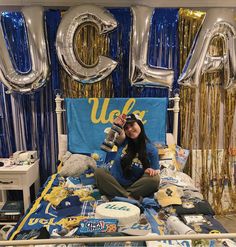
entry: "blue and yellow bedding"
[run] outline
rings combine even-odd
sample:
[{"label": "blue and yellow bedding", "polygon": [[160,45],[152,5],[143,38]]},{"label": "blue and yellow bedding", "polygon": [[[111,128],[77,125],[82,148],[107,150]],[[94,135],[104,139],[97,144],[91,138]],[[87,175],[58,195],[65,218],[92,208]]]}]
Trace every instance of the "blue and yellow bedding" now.
[{"label": "blue and yellow bedding", "polygon": [[[157,234],[159,235],[171,233],[172,225],[168,226],[168,218],[171,214],[176,216],[175,205],[169,206],[162,208],[158,201],[152,197],[144,198],[142,203],[135,202],[140,208],[143,213],[140,218],[140,221],[128,227],[121,227],[116,225],[116,219],[95,219],[95,212],[96,206],[104,202],[107,199],[102,197],[94,185],[93,174],[90,169],[79,177],[81,178],[72,177],[64,178],[57,173],[49,177],[38,197],[34,203],[21,220],[15,227],[9,237],[10,240],[17,239],[30,239],[28,232],[46,230],[48,233],[48,238],[78,237],[93,236],[108,236],[117,235],[121,236],[126,235],[144,235]],[[200,224],[199,229],[205,229],[204,233],[210,232],[215,227],[222,232],[226,232],[224,228],[216,222],[213,216],[213,211],[210,215],[204,215],[203,218],[207,219],[208,223]],[[192,246],[191,240],[183,240],[181,241],[159,241],[157,246]],[[163,168],[163,184],[166,184],[166,168]],[[63,209],[63,202],[72,202],[72,205],[66,205]],[[212,239],[207,246],[213,246],[214,242]],[[76,204],[72,201],[76,198]],[[173,171],[168,171],[173,175]],[[112,227],[113,231],[108,231]],[[137,242],[134,246],[139,246]],[[115,198],[119,200],[123,198]],[[210,222],[211,225],[206,225]]]},{"label": "blue and yellow bedding", "polygon": [[[90,217],[94,214],[95,209],[98,204],[102,202],[97,192],[92,190],[92,185],[87,185],[83,186],[81,183],[73,187],[68,185],[69,178],[65,179],[58,174],[54,174],[46,181],[41,192],[39,192],[39,195],[30,209],[28,209],[25,215],[21,220],[15,227],[9,239],[14,239],[17,233],[28,230],[39,229],[43,227],[46,227],[50,235],[54,232],[59,232],[63,230],[69,231],[77,225],[80,220]],[[72,209],[71,212],[62,213],[58,208],[58,206],[63,199],[71,197],[72,195],[78,197],[81,203],[78,207],[78,210]],[[79,179],[71,178],[72,181]]]},{"label": "blue and yellow bedding", "polygon": [[[178,214],[174,204],[185,198],[177,198],[173,196],[170,190],[166,189],[168,196],[172,197],[168,204],[162,207],[157,197],[144,198],[141,203],[134,200],[129,202],[140,207],[142,213],[139,222],[127,227],[113,227],[116,223],[107,219],[95,219],[95,212],[96,206],[106,201],[105,197],[100,195],[99,191],[94,186],[93,171],[89,169],[79,176],[72,176],[65,178],[58,173],[53,175],[48,178],[34,203],[15,227],[9,237],[10,240],[17,239],[29,239],[31,235],[30,231],[35,231],[34,233],[42,229],[48,233],[48,237],[53,238],[95,236],[105,236],[108,232],[109,236],[116,235],[182,234],[180,227],[173,228],[176,222],[170,221],[168,226],[167,221],[169,216],[176,216],[180,219],[187,220],[192,219],[197,220],[200,218],[201,222],[196,222],[192,225],[187,226],[197,233],[210,232],[216,228],[221,232],[226,232],[224,228],[215,222],[212,215],[204,215],[199,218],[199,214],[204,214],[204,211],[192,211],[191,217],[185,218]],[[157,144],[161,143],[166,145],[166,123],[167,99],[144,99],[140,98],[132,99],[66,99],[67,111],[68,143],[69,151],[79,153],[96,153],[100,155],[100,160],[96,161],[103,164],[107,157],[99,149],[104,137],[103,131],[106,127],[111,125],[112,119],[116,113],[130,113],[130,111],[137,111],[143,115],[143,120],[150,122],[145,127],[149,136],[155,139],[151,140]],[[174,187],[182,190],[187,188],[191,192],[195,192],[194,185],[191,185],[191,178],[186,179],[187,174],[182,174],[178,169],[182,170],[187,158],[186,153],[188,150],[172,148],[169,147],[160,154],[162,170],[160,188],[163,187],[164,195],[166,186]],[[184,241],[160,241],[154,245],[161,246],[192,246],[191,241],[188,240]],[[189,202],[183,201],[181,212],[185,212],[185,207],[197,208],[194,203],[198,203],[199,198],[188,198]],[[214,246],[210,241],[207,246]],[[181,156],[181,160],[179,161],[177,156]],[[190,183],[186,187],[186,180]],[[203,210],[207,204],[203,204]],[[157,135],[151,134],[156,131]],[[127,200],[121,198],[117,200]],[[184,224],[182,220],[179,224]]]}]

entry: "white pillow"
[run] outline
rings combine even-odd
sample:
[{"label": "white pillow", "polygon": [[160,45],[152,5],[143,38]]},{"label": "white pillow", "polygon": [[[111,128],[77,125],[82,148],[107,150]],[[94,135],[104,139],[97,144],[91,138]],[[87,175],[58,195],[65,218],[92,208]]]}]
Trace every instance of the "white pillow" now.
[{"label": "white pillow", "polygon": [[96,167],[96,161],[92,158],[86,155],[78,154],[73,154],[69,152],[65,152],[67,153],[62,157],[62,162],[63,164],[61,169],[59,172],[60,175],[64,177],[72,176],[73,177],[79,177],[83,172],[89,168],[91,168],[95,169]]},{"label": "white pillow", "polygon": [[65,154],[66,154],[67,150],[67,135],[65,134],[61,134],[59,135],[58,146],[59,149],[58,154],[58,158],[60,161]]},{"label": "white pillow", "polygon": [[166,133],[166,143],[168,146],[174,144],[176,144],[175,141],[174,137],[172,133]]}]

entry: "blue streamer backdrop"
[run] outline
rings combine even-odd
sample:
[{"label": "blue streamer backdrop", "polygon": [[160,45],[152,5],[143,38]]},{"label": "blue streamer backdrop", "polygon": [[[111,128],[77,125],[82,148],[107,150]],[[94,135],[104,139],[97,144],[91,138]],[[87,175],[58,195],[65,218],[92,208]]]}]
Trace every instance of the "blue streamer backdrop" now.
[{"label": "blue streamer backdrop", "polygon": [[[10,95],[5,94],[6,90],[3,84],[0,84],[0,157],[7,157],[17,150],[26,150],[37,149],[39,154],[40,164],[41,181],[44,182],[48,176],[55,171],[55,163],[57,156],[57,141],[55,115],[54,95],[54,91],[60,88],[59,68],[55,46],[56,32],[61,18],[61,14],[59,10],[47,10],[45,15],[47,34],[51,64],[51,78],[44,88],[37,92],[32,94],[24,95],[14,93]],[[165,97],[169,95],[168,89],[151,88],[141,87],[142,88],[131,87],[129,81],[129,54],[130,38],[132,26],[132,15],[129,8],[112,8],[108,9],[114,16],[118,23],[118,27],[109,35],[110,41],[110,56],[119,63],[116,69],[112,74],[112,78],[115,97]],[[177,80],[179,74],[178,33],[178,9],[155,9],[151,24],[148,60],[150,66],[170,67],[174,70],[175,78],[173,89],[178,87]],[[28,49],[27,34],[25,28],[24,19],[20,12],[6,12],[2,15],[1,24],[5,33],[6,43],[10,52],[13,63],[16,69],[22,73],[27,73],[31,67],[31,63]]]}]

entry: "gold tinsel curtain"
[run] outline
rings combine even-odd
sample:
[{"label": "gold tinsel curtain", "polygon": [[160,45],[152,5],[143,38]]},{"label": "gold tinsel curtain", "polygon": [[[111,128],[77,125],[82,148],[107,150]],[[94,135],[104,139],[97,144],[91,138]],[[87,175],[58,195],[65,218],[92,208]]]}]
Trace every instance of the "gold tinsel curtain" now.
[{"label": "gold tinsel curtain", "polygon": [[[198,30],[202,23],[205,13],[198,11],[194,11],[186,9],[179,9],[179,38],[180,60],[180,73],[183,68],[192,45],[193,41]],[[194,134],[193,130],[195,121],[195,112],[193,111],[195,108],[195,97],[196,99],[195,89],[190,88],[186,87],[181,87],[180,94],[181,99],[180,104],[181,109],[180,114],[181,123],[180,124],[181,128],[180,131],[181,141],[181,145],[188,148],[193,147]],[[188,171],[191,176],[191,169],[188,169]],[[189,168],[189,166],[186,167]]]},{"label": "gold tinsel curtain", "polygon": [[[207,73],[202,76],[199,88],[194,89],[181,86],[180,94],[181,98],[180,105],[181,112],[180,116],[181,120],[181,145],[191,150],[191,157],[195,152],[197,159],[190,157],[187,168],[187,172],[195,178],[199,177],[199,184],[204,197],[210,202],[217,213],[227,213],[232,211],[236,212],[236,201],[235,178],[234,169],[235,161],[234,150],[236,145],[235,138],[236,140],[235,126],[233,126],[234,120],[236,96],[235,91],[226,91],[222,86],[227,78],[227,72],[223,69],[212,73]],[[203,20],[205,13],[186,9],[180,9],[179,16],[180,62],[180,69],[182,70],[194,38]],[[213,56],[222,56],[225,52],[224,42],[219,36],[212,40],[209,50],[209,54]]]},{"label": "gold tinsel curtain", "polygon": [[[213,207],[217,213],[236,211],[236,194],[235,183],[236,175],[232,172],[236,170],[233,166],[236,162],[234,154],[236,145],[236,136],[234,124],[234,118],[236,102],[235,91],[227,91],[223,89],[222,85],[227,75],[227,71],[221,70],[213,73],[207,73],[202,76],[199,88],[194,89],[181,86],[180,93],[181,100],[180,103],[180,134],[181,146],[188,148],[192,151],[188,163],[186,171],[194,178],[198,172],[199,178],[199,185],[205,198],[211,202]],[[74,51],[78,59],[88,67],[94,65],[98,62],[98,55],[100,54],[105,56],[109,54],[109,39],[107,35],[98,35],[98,29],[92,24],[80,26],[75,34]],[[94,84],[85,84],[74,81],[61,67],[61,84],[64,97],[77,98],[86,97],[113,97],[113,93],[112,80],[111,76],[101,81]],[[205,14],[204,12],[185,9],[179,9],[179,16],[180,71],[182,70],[197,32],[202,24]],[[216,56],[224,54],[225,50],[224,43],[219,36],[212,41],[209,53]],[[193,151],[197,151],[200,155],[197,160],[193,164]]]},{"label": "gold tinsel curtain", "polygon": [[[107,35],[99,35],[97,27],[91,23],[79,27],[75,34],[74,43],[74,49],[77,59],[81,61],[84,65],[90,67],[97,64],[99,55],[103,55],[105,56],[109,54],[109,40]],[[84,84],[76,81],[67,74],[65,70],[61,66],[60,72],[61,88],[65,97],[73,98],[106,97],[113,97],[113,93],[112,80],[111,76],[109,76],[103,80],[96,83],[90,84]]]}]

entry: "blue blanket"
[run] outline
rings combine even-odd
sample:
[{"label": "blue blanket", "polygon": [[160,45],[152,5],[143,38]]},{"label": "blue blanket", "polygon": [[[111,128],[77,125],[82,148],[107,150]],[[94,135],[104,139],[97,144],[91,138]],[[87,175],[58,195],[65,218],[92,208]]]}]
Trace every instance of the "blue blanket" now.
[{"label": "blue blanket", "polygon": [[67,98],[66,101],[67,123],[68,131],[68,150],[73,153],[91,153],[95,152],[100,154],[101,158],[105,156],[105,152],[101,151],[100,146],[105,138],[104,129],[110,127],[115,117],[121,114],[128,114],[133,112],[140,115],[144,124],[147,135],[152,142],[157,143],[165,144],[166,140],[166,125],[167,103],[167,98],[100,98],[78,99],[71,99]]}]

